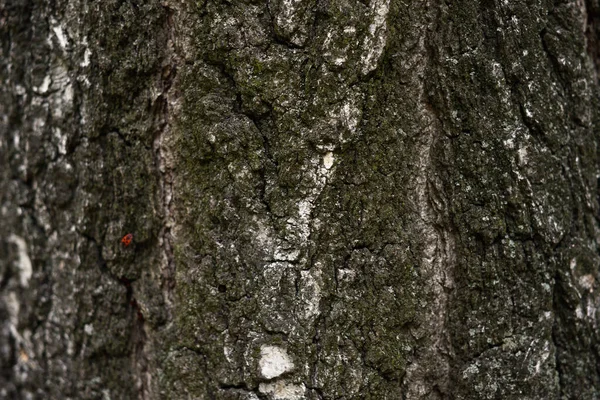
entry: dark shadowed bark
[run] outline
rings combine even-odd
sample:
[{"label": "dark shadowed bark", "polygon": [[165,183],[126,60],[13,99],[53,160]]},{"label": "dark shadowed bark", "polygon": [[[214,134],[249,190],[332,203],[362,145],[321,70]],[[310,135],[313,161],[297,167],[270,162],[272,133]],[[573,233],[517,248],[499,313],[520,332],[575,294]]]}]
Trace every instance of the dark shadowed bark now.
[{"label": "dark shadowed bark", "polygon": [[[228,399],[232,400],[375,399],[600,399],[600,278],[598,178],[600,7],[597,0],[427,0],[321,0],[73,1],[0,0],[0,399]],[[131,232],[131,245],[120,241]]]}]

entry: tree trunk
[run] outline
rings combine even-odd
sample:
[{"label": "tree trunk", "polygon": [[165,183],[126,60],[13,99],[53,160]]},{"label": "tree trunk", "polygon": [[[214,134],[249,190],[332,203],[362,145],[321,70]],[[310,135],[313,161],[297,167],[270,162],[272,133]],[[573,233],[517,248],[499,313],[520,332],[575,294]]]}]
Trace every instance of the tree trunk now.
[{"label": "tree trunk", "polygon": [[[73,1],[0,0],[0,370],[0,399],[598,399],[600,395],[600,235],[598,189],[600,6],[597,0],[484,0],[428,1],[406,0]],[[131,232],[131,245],[120,241]]]}]

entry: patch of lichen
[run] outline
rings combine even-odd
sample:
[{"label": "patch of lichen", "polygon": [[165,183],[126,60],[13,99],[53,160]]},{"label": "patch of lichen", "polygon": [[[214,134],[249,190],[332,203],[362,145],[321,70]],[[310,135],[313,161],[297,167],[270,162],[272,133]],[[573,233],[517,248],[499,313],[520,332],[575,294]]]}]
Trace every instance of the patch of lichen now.
[{"label": "patch of lichen", "polygon": [[240,370],[226,362],[222,351],[214,351],[225,346],[223,332],[228,331],[236,344],[232,358],[240,357],[239,348],[243,343],[250,327],[249,323],[257,311],[254,300],[256,268],[261,249],[252,248],[252,238],[241,229],[242,224],[250,224],[252,215],[264,208],[259,197],[263,190],[264,158],[263,139],[253,122],[248,117],[234,113],[237,104],[236,95],[226,74],[218,68],[200,62],[188,69],[180,71],[179,77],[183,91],[182,115],[177,119],[175,151],[178,156],[176,168],[180,179],[176,182],[179,219],[184,222],[175,247],[175,261],[178,266],[176,279],[176,333],[167,345],[173,348],[185,347],[197,352],[206,362],[210,383],[202,387],[195,385],[186,388],[199,397],[205,395],[218,383],[235,385],[240,384]]},{"label": "patch of lichen", "polygon": [[211,92],[202,92],[202,74],[209,70],[213,76],[224,78],[213,69],[203,66],[200,72],[192,71],[184,81],[196,79],[184,93],[183,116],[179,121],[177,151],[180,156],[178,166],[184,178],[181,182],[184,186],[183,201],[187,204],[194,226],[195,234],[208,233],[214,229],[227,230],[231,224],[236,224],[238,219],[236,206],[243,206],[246,198],[256,198],[256,191],[262,186],[261,177],[264,156],[263,139],[251,120],[245,116],[235,115],[232,110],[235,104],[235,98],[229,87],[223,86]]},{"label": "patch of lichen", "polygon": [[[391,380],[397,380],[403,375],[408,357],[404,345],[412,341],[405,328],[414,321],[417,310],[417,305],[414,293],[416,282],[413,268],[407,262],[407,254],[399,246],[389,245],[375,252],[364,247],[353,250],[336,248],[331,237],[325,236],[318,241],[331,243],[319,259],[327,272],[325,282],[327,293],[331,293],[325,301],[324,309],[329,311],[317,327],[321,359],[362,359],[367,368]],[[356,372],[349,366],[342,375],[333,374],[329,377],[326,368],[319,374],[319,378],[329,382],[330,391],[344,390],[342,382]],[[352,355],[348,351],[358,353]]]},{"label": "patch of lichen", "polygon": [[[407,328],[416,322],[418,307],[415,292],[418,282],[418,275],[412,266],[419,263],[402,243],[408,245],[411,236],[419,237],[420,233],[410,226],[410,200],[405,198],[406,188],[410,185],[408,177],[398,172],[403,165],[410,165],[410,161],[398,160],[405,137],[397,134],[389,135],[372,135],[350,147],[342,154],[336,177],[322,194],[322,209],[316,218],[328,221],[326,227],[315,235],[315,242],[319,244],[315,260],[324,264],[327,293],[331,293],[324,302],[323,309],[330,310],[317,326],[319,355],[317,380],[329,393],[337,395],[369,392],[375,398],[397,390],[411,354],[409,345],[413,340]],[[365,366],[360,369],[363,378],[354,383],[358,359]],[[354,364],[339,363],[339,359],[354,360]]]}]

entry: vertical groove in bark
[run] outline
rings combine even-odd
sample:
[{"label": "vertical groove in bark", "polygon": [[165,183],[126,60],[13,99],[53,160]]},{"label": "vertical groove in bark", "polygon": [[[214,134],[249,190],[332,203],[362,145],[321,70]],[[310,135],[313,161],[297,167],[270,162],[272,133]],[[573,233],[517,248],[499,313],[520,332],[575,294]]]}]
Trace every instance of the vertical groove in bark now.
[{"label": "vertical groove in bark", "polygon": [[407,369],[407,373],[404,379],[406,388],[402,398],[413,399],[444,399],[449,395],[450,361],[453,357],[447,324],[449,307],[449,296],[454,286],[453,277],[456,256],[451,228],[451,222],[448,218],[448,204],[439,176],[436,149],[443,131],[435,108],[431,105],[427,82],[435,65],[434,51],[431,47],[431,37],[437,30],[439,9],[438,5],[427,2],[420,36],[417,47],[419,63],[415,67],[420,108],[424,121],[421,133],[420,143],[417,149],[417,169],[415,190],[417,211],[419,217],[418,228],[422,233],[421,239],[424,246],[421,264],[421,296],[429,300],[429,304],[423,312],[423,325],[419,329],[424,330],[429,340],[419,346],[418,354]]}]

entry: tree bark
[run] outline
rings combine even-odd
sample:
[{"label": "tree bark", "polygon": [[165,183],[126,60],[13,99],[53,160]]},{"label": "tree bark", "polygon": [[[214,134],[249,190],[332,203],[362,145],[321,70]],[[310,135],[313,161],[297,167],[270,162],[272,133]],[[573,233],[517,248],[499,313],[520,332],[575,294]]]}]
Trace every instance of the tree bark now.
[{"label": "tree bark", "polygon": [[[599,0],[491,0],[421,1],[413,0],[73,1],[0,0],[0,316],[0,399],[596,399],[600,397],[599,164],[597,149],[599,130],[598,80],[600,12]],[[120,241],[131,232],[131,245]]]}]

